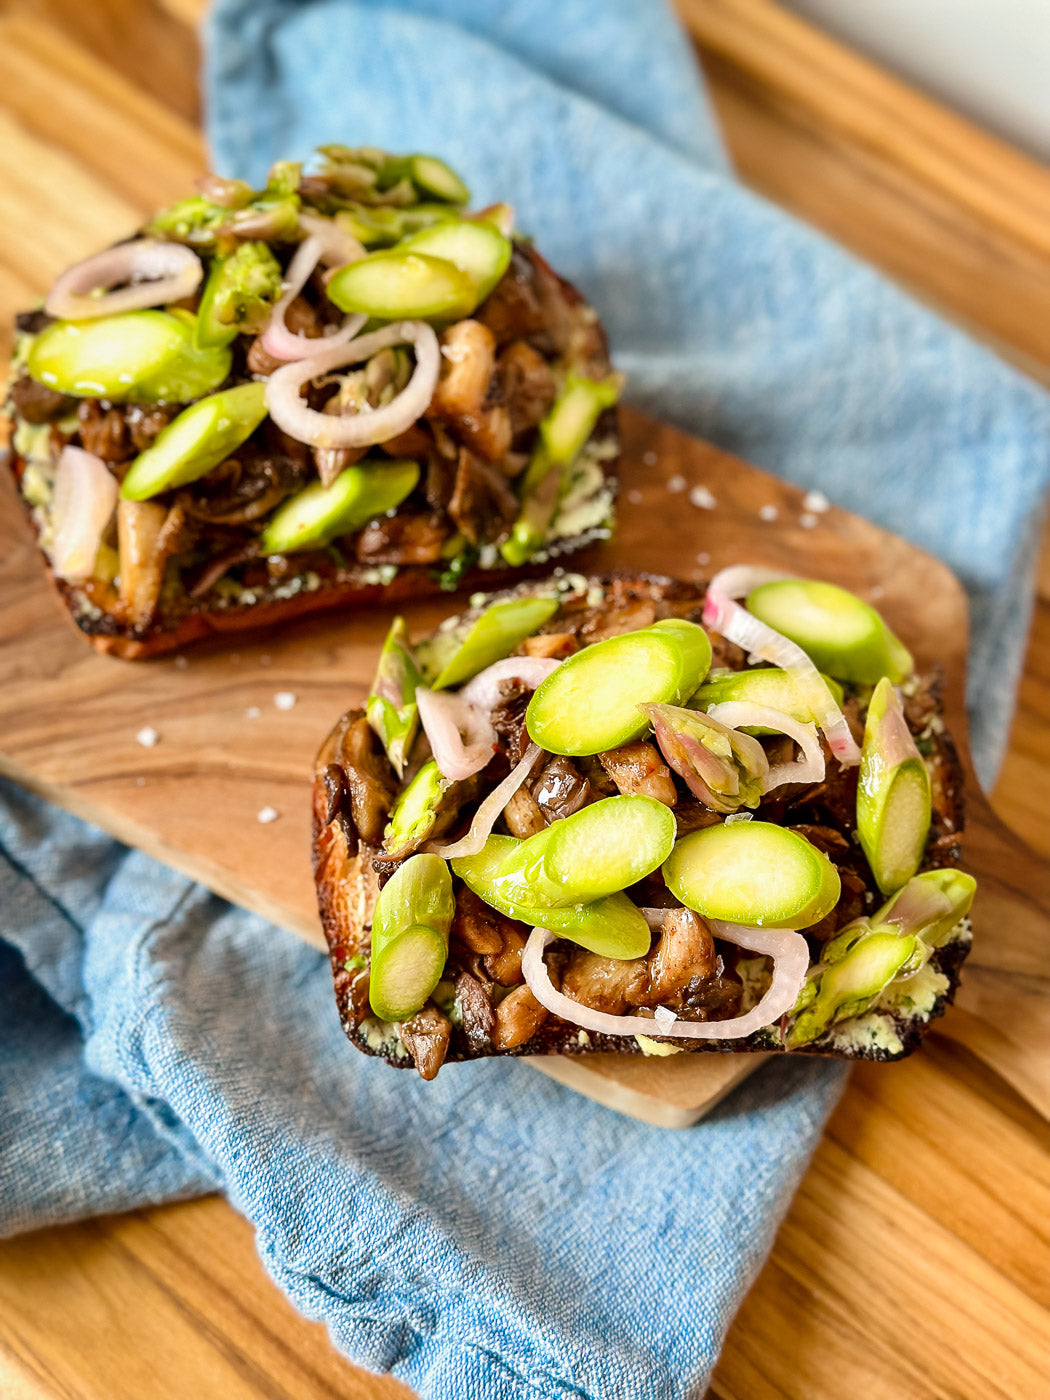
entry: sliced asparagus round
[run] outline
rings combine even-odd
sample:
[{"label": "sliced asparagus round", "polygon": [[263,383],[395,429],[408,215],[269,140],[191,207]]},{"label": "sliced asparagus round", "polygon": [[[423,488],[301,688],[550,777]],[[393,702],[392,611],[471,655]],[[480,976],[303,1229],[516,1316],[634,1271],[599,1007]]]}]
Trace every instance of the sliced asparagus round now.
[{"label": "sliced asparagus round", "polygon": [[591,902],[629,887],[660,867],[674,846],[675,822],[670,808],[650,797],[626,795],[599,800],[526,839],[503,859],[495,876],[504,898],[526,907],[549,909]]},{"label": "sliced asparagus round", "polygon": [[466,204],[470,198],[470,191],[464,181],[446,162],[435,156],[423,154],[417,154],[401,157],[389,156],[380,169],[380,186],[386,189],[404,179],[409,179],[421,193],[452,204]]},{"label": "sliced asparagus round", "polygon": [[194,343],[196,319],[190,314],[178,315],[156,310],[140,310],[79,322],[56,321],[34,338],[26,366],[31,377],[59,392],[84,397],[106,398],[114,402],[187,401],[211,392],[227,378],[232,363],[230,351],[223,347],[200,349]]},{"label": "sliced asparagus round", "polygon": [[492,224],[467,220],[440,222],[402,242],[397,251],[422,253],[450,262],[469,277],[475,287],[477,302],[484,301],[505,272],[511,256],[512,244]]},{"label": "sliced asparagus round", "polygon": [[419,646],[418,654],[423,673],[432,678],[430,688],[437,690],[461,685],[494,662],[507,656],[527,637],[557,612],[560,603],[553,597],[523,597],[491,604],[476,619],[446,632],[439,632]]},{"label": "sliced asparagus round", "polygon": [[560,496],[565,473],[583,449],[594,430],[601,413],[616,404],[622,383],[614,374],[601,382],[570,374],[565,385],[539,427],[539,439],[519,486],[521,509],[510,536],[501,546],[501,554],[515,568],[524,563],[544,542]]},{"label": "sliced asparagus round", "polygon": [[121,494],[125,499],[142,501],[162,492],[197,480],[223,461],[252,434],[266,415],[265,384],[250,382],[203,398],[186,409],[161,431],[152,445],[136,458],[121,486]]},{"label": "sliced asparagus round", "polygon": [[410,319],[454,321],[468,315],[478,302],[474,281],[450,261],[419,252],[395,249],[371,254],[340,269],[328,284],[327,293],[332,303],[349,313],[361,313],[387,321]]},{"label": "sliced asparagus round", "polygon": [[[780,711],[800,723],[814,722],[816,718],[786,671],[775,667],[764,667],[746,671],[712,673],[689,701],[689,708],[705,711],[717,704],[732,702],[754,703]],[[841,707],[844,692],[838,682],[826,675],[821,675],[837,704]],[[745,728],[743,732],[756,736],[769,736],[777,731],[755,726]]]},{"label": "sliced asparagus round", "polygon": [[421,768],[401,794],[391,813],[384,835],[384,851],[395,858],[404,850],[416,846],[428,837],[437,820],[439,803],[451,785],[440,773],[436,760],[430,758]]},{"label": "sliced asparagus round", "polygon": [[888,679],[882,679],[876,687],[868,708],[858,781],[856,812],[859,841],[880,889],[885,896],[900,888],[916,873],[922,860],[931,820],[931,788],[928,772],[906,723],[899,697]]},{"label": "sliced asparagus round", "polygon": [[369,520],[397,507],[416,486],[420,470],[419,463],[412,460],[364,461],[347,468],[327,487],[318,481],[313,483],[281,505],[270,519],[260,538],[260,548],[264,554],[283,554],[324,545],[341,535],[353,533]]},{"label": "sliced asparagus round", "polygon": [[679,840],[662,870],[668,887],[682,903],[704,916],[736,924],[803,929],[817,923],[833,909],[841,893],[838,871],[825,855],[798,833],[769,822],[755,821],[726,823],[702,829]]},{"label": "sliced asparagus round", "polygon": [[366,713],[369,723],[382,742],[392,765],[399,778],[403,776],[408,757],[418,731],[419,717],[416,690],[423,681],[410,647],[406,625],[403,617],[396,617],[392,623],[380,655],[376,676],[366,703]]},{"label": "sliced asparagus round", "polygon": [[447,959],[449,931],[455,911],[450,872],[445,862],[431,854],[418,854],[404,862],[380,891],[373,914],[369,998],[373,1012],[385,1021],[399,1022],[410,1018],[422,1008],[441,977]]},{"label": "sliced asparagus round", "polygon": [[745,604],[750,612],[801,647],[809,655],[817,667],[840,680],[873,685],[886,675],[897,684],[913,671],[913,658],[875,610],[854,594],[834,584],[815,580],[782,579],[757,586],[748,596]]},{"label": "sliced asparagus round", "polygon": [[792,1046],[808,1043],[824,1033],[834,1023],[863,1013],[917,953],[917,939],[877,930],[863,934],[840,961],[821,967],[816,978],[804,988],[802,1006],[796,1013],[787,1036],[787,1045]]},{"label": "sliced asparagus round", "polygon": [[600,956],[616,959],[631,959],[647,955],[651,944],[651,933],[643,915],[625,894],[615,893],[590,903],[571,905],[556,909],[540,909],[517,903],[507,897],[498,874],[499,866],[522,844],[514,838],[495,835],[489,836],[483,849],[477,855],[452,859],[452,870],[476,895],[497,910],[532,927],[544,927]]},{"label": "sliced asparagus round", "polygon": [[195,330],[195,342],[200,348],[229,345],[242,330],[255,332],[262,329],[282,291],[282,274],[280,266],[267,244],[259,241],[245,241],[232,254],[215,258],[201,297]]},{"label": "sliced asparagus round", "polygon": [[699,687],[710,663],[711,647],[705,631],[694,623],[680,622],[672,628],[660,625],[607,639],[589,647],[569,658],[538,687],[528,707],[526,724],[531,739],[549,752],[582,757],[615,748],[640,737],[649,726],[649,718],[639,707],[647,703],[679,704]]}]

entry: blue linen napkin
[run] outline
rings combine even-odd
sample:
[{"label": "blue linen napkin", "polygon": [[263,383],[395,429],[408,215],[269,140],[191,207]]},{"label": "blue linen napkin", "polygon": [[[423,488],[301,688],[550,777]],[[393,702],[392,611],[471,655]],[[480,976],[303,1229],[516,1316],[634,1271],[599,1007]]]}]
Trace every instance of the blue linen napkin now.
[{"label": "blue linen napkin", "polygon": [[[360,1056],[341,1036],[324,958],[280,931],[10,786],[0,786],[0,1233],[222,1188],[254,1224],[265,1266],[305,1314],[325,1320],[335,1343],[360,1364],[392,1372],[434,1400],[683,1396],[702,1394],[731,1315],[760,1264],[844,1079],[840,1066],[786,1059],[766,1065],[696,1129],[676,1134],[621,1119],[512,1061],[448,1067],[431,1086]],[[653,0],[399,0],[217,0],[207,32],[207,98],[216,167],[259,180],[270,161],[330,140],[441,152],[468,176],[479,202],[510,197],[542,249],[601,309],[634,401],[879,520],[938,552],[965,578],[975,610],[971,700],[979,771],[994,773],[1020,663],[1036,515],[1046,479],[1050,410],[1043,394],[821,239],[742,190],[732,179],[684,36]]]}]

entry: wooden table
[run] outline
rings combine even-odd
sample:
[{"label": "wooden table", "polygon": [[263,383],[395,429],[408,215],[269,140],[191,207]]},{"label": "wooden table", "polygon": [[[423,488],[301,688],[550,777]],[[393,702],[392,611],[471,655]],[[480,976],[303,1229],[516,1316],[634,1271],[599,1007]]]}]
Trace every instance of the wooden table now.
[{"label": "wooden table", "polygon": [[[900,1066],[858,1068],[772,1252],[733,1328],[711,1390],[719,1400],[970,1397],[1015,1400],[1050,1394],[1050,1253],[1044,1227],[1050,1208],[1050,1127],[967,1055],[934,1038],[922,1055]],[[1050,383],[1050,174],[893,81],[765,0],[678,0],[701,52],[738,166],[748,181],[860,252]],[[321,1329],[300,1319],[263,1275],[246,1223],[215,1198],[37,1234],[0,1245],[0,1396],[97,1400],[170,1400],[405,1396],[404,1387],[353,1369],[331,1349]],[[201,165],[192,24],[201,0],[9,0],[0,27],[5,76],[0,93],[0,323],[44,286],[56,267],[89,250],[186,185]],[[1046,551],[1021,704],[995,805],[1039,849],[1050,852],[1050,822],[1042,795],[1050,778],[1046,677],[1050,664],[1050,552]]]}]

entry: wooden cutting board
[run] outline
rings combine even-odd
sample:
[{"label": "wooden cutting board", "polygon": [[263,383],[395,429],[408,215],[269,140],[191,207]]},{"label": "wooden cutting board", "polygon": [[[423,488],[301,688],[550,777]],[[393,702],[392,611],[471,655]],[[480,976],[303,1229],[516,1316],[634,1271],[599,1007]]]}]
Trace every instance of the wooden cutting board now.
[{"label": "wooden cutting board", "polygon": [[[179,657],[132,663],[97,655],[67,622],[52,593],[8,480],[0,532],[0,640],[5,664],[0,703],[0,771],[321,947],[309,862],[309,791],[313,752],[339,713],[363,701],[392,612],[386,608],[305,619],[289,629],[206,644]],[[615,542],[570,561],[571,568],[652,570],[699,578],[730,562],[755,562],[841,582],[875,602],[924,666],[940,662],[948,671],[947,712],[969,772],[962,693],[967,635],[966,603],[958,582],[939,561],[845,510],[808,511],[800,491],[708,445],[628,410],[625,416],[621,525]],[[967,862],[980,881],[976,948],[967,965],[960,1007],[945,1023],[945,1032],[968,1045],[1050,1115],[1050,999],[1044,967],[1050,928],[1050,882],[1044,865],[997,823],[971,776]],[[610,1106],[667,1127],[695,1121],[759,1061],[752,1056],[683,1056],[658,1060],[621,1056],[535,1059],[535,1066]],[[410,610],[410,630],[426,631],[461,601],[443,597]]]}]

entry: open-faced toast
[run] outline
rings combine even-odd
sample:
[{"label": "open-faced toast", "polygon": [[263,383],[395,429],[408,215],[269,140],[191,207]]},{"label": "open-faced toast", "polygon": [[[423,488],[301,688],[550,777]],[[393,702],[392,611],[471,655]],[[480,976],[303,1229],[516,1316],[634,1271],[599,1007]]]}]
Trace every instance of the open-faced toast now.
[{"label": "open-faced toast", "polygon": [[513,211],[503,205],[467,215],[463,183],[439,160],[326,147],[308,174],[289,162],[276,166],[264,191],[209,175],[199,194],[159,213],[138,236],[62,274],[41,310],[20,317],[7,404],[13,475],[69,617],[98,649],[133,659],[173,649],[206,634],[282,622],[308,612],[505,582],[610,533],[616,488],[618,379],[611,374],[604,332],[593,309],[512,229]]},{"label": "open-faced toast", "polygon": [[[318,753],[314,800],[314,869],[342,1024],[356,1046],[430,1078],[444,1062],[494,1055],[776,1050],[886,1060],[909,1054],[952,995],[969,943],[970,877],[957,869],[963,820],[961,771],[941,717],[938,677],[913,674],[908,653],[870,608],[840,590],[806,601],[807,646],[819,653],[821,617],[832,617],[839,636],[821,655],[821,675],[791,642],[725,595],[721,577],[706,589],[658,577],[586,577],[563,573],[547,582],[472,600],[472,610],[413,647],[397,623],[386,646],[369,706],[343,715]],[[755,605],[784,616],[784,589]],[[768,666],[767,636],[784,667]]]}]

